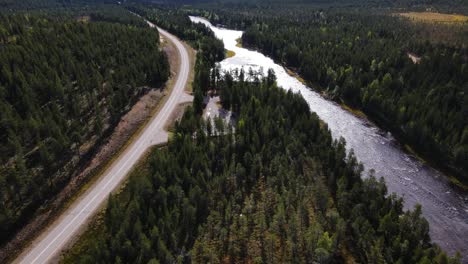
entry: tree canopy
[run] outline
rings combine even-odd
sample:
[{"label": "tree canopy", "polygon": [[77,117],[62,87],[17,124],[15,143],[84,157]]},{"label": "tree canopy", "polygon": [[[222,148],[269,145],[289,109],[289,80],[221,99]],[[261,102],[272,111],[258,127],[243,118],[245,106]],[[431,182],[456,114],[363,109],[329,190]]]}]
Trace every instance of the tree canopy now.
[{"label": "tree canopy", "polygon": [[353,260],[364,263],[457,263],[430,242],[428,223],[421,216],[421,207],[404,213],[402,200],[393,195],[388,196],[384,182],[373,176],[363,180],[360,175],[363,168],[352,154],[346,155],[344,140],[333,141],[327,127],[322,125],[315,114],[311,114],[302,96],[280,89],[268,78],[257,75],[257,81],[246,82],[238,75],[229,78],[240,80],[233,82],[222,79],[216,82],[221,89],[223,106],[238,113],[235,128],[226,125],[221,129],[210,129],[211,122],[201,119],[191,107],[187,109],[167,147],[154,150],[142,169],[134,173],[126,189],[119,195],[110,197],[104,219],[93,239],[67,258],[65,262],[94,263],[174,263],[252,263],[333,263]]},{"label": "tree canopy", "polygon": [[274,7],[267,9],[242,8],[236,9],[215,9],[211,12],[203,11],[199,13],[218,23],[245,30],[241,43],[248,48],[258,49],[278,62],[295,70],[314,88],[321,90],[332,99],[362,110],[373,120],[396,135],[404,143],[409,145],[425,158],[454,175],[466,184],[468,180],[468,130],[466,97],[468,90],[468,52],[466,45],[468,28],[465,24],[445,25],[413,23],[403,18],[385,13],[374,14],[362,10],[358,12],[335,10],[326,11],[307,7],[282,9]]},{"label": "tree canopy", "polygon": [[[94,20],[89,22],[79,22],[71,18],[54,18],[47,16],[19,14],[15,15],[0,15],[0,110],[0,194],[0,242],[4,242],[34,214],[35,210],[67,184],[73,171],[77,169],[79,162],[87,159],[92,152],[82,146],[98,144],[136,100],[146,91],[145,86],[159,87],[167,80],[169,73],[167,59],[160,49],[158,32],[153,29]],[[110,17],[107,13],[101,16],[105,20]]]},{"label": "tree canopy", "polygon": [[[118,194],[110,197],[103,218],[82,244],[63,260],[72,263],[254,263],[331,263],[349,261],[364,263],[458,263],[457,259],[450,258],[430,241],[428,223],[421,215],[421,209],[418,205],[414,211],[404,211],[402,199],[388,193],[384,181],[373,175],[365,179],[360,178],[363,169],[352,153],[346,155],[345,140],[333,140],[329,130],[309,108],[302,96],[276,87],[276,76],[272,70],[265,76],[256,72],[235,71],[221,76],[212,73],[205,84],[196,86],[195,91],[218,90],[223,108],[233,112],[236,120],[233,127],[216,117],[214,130],[211,120],[202,118],[196,104],[186,110],[181,121],[176,124],[173,137],[165,147],[153,150],[147,160],[134,171],[126,188]],[[216,57],[217,49],[207,49],[201,44],[198,60]],[[200,68],[196,68],[195,76],[200,76]]]}]

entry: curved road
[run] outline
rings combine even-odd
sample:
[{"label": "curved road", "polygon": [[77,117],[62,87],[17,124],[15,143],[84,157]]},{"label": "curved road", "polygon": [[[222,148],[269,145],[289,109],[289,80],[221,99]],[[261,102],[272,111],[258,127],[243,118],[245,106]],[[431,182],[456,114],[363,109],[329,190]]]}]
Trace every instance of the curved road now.
[{"label": "curved road", "polygon": [[[158,114],[151,119],[140,135],[109,168],[105,171],[100,180],[76,201],[38,238],[13,262],[30,264],[51,262],[72,239],[76,235],[80,228],[87,224],[89,219],[98,211],[107,200],[110,193],[118,187],[132,168],[148,149],[153,145],[165,142],[167,141],[167,134],[164,130],[164,126],[175,108],[184,96],[184,90],[188,80],[189,76],[190,65],[188,53],[183,44],[175,37],[162,29],[158,28],[160,34],[175,45],[178,51],[180,58],[180,67],[176,82],[171,94],[163,107]],[[154,28],[156,26],[147,21],[150,26]]]}]

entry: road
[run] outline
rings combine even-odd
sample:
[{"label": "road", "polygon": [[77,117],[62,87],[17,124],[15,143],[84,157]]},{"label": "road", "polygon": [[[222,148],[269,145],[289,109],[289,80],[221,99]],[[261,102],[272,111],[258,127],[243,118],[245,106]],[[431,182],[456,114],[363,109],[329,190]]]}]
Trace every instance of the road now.
[{"label": "road", "polygon": [[[170,117],[173,111],[180,102],[182,98],[186,98],[184,90],[189,78],[190,64],[188,52],[182,43],[175,37],[162,29],[158,28],[160,34],[173,43],[177,49],[180,57],[179,72],[173,89],[163,108],[148,123],[143,131],[123,153],[113,163],[104,173],[99,180],[80,197],[39,237],[13,262],[18,263],[24,263],[28,264],[41,263],[48,263],[57,257],[82,227],[86,225],[93,215],[95,215],[107,200],[110,193],[118,187],[132,168],[152,145],[159,144],[167,141],[167,134],[164,130],[164,126]],[[147,23],[154,28],[155,24]]]}]

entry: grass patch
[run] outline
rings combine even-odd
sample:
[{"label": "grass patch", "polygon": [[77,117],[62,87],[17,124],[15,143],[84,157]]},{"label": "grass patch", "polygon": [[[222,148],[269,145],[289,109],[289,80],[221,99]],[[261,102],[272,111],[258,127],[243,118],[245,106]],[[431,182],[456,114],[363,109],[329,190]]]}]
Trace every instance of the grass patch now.
[{"label": "grass patch", "polygon": [[226,50],[225,53],[225,57],[228,58],[234,57],[236,54],[235,52],[230,50]]},{"label": "grass patch", "polygon": [[467,185],[463,183],[459,180],[456,178],[452,176],[447,176],[446,174],[447,179],[453,184],[460,188],[464,191],[468,191],[468,185]]},{"label": "grass patch", "polygon": [[236,39],[237,45],[236,43],[236,47],[242,48],[243,47],[242,44],[242,40],[243,39],[240,38]]},{"label": "grass patch", "polygon": [[468,21],[468,16],[456,14],[447,14],[431,12],[410,12],[406,13],[398,13],[397,15],[408,18],[415,21],[419,22],[434,23],[446,23],[450,24],[455,23],[467,23]]},{"label": "grass patch", "polygon": [[422,157],[418,155],[416,151],[410,146],[406,144],[404,146],[405,151],[409,153],[414,157],[420,161],[421,163],[425,164],[427,163]]},{"label": "grass patch", "polygon": [[193,92],[193,87],[192,87],[195,74],[194,70],[196,58],[196,50],[195,50],[189,45],[184,42],[183,43],[183,44],[186,48],[188,52],[190,59],[190,72],[188,81],[186,85],[185,91],[192,95]]},{"label": "grass patch", "polygon": [[[104,221],[107,205],[106,203],[103,208],[93,217],[84,233],[77,237],[76,243],[75,243],[67,250],[62,254],[59,263],[68,264],[77,263],[81,256],[86,253],[90,245],[99,238],[106,237],[108,235]],[[118,202],[124,202],[129,200],[128,193],[124,191],[127,187],[128,179],[131,177],[138,177],[142,175],[147,175],[150,168],[150,160],[154,152],[168,145],[166,143],[154,146],[151,150],[146,153],[144,157],[136,164],[129,174],[129,176],[115,192],[113,192]]]},{"label": "grass patch", "polygon": [[367,117],[364,112],[360,111],[362,110],[355,109],[343,103],[340,103],[341,107],[347,111],[350,112],[356,116],[360,117],[361,118],[366,118],[367,120]]},{"label": "grass patch", "polygon": [[168,133],[168,139],[169,141],[173,140],[173,139],[175,135],[175,133],[171,131],[169,132]]},{"label": "grass patch", "polygon": [[89,245],[94,241],[101,237],[106,236],[105,226],[103,222],[104,219],[105,209],[101,210],[89,224],[89,226],[85,232],[80,236],[79,236],[77,241],[72,248],[68,250],[64,253],[58,263],[66,264],[70,263],[70,264],[74,263],[78,260],[80,255],[84,254]]},{"label": "grass patch", "polygon": [[287,73],[295,78],[300,82],[305,85],[307,85],[306,81],[295,72],[288,68],[285,68]]}]

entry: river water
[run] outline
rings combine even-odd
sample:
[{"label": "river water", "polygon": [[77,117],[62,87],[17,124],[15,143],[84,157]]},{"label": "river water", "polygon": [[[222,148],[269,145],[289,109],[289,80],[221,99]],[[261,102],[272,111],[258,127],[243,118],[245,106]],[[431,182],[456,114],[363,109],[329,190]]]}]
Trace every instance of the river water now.
[{"label": "river water", "polygon": [[315,112],[329,127],[334,138],[342,137],[346,140],[348,150],[352,148],[358,160],[364,164],[366,171],[374,169],[377,177],[384,177],[390,193],[393,192],[405,198],[405,208],[412,209],[417,202],[422,205],[424,215],[430,224],[430,232],[432,240],[437,243],[445,250],[451,254],[459,250],[465,256],[463,261],[467,261],[468,247],[468,194],[452,188],[442,174],[404,152],[401,147],[391,134],[378,128],[370,121],[357,117],[345,110],[335,103],[324,98],[318,93],[303,84],[294,77],[288,74],[283,67],[261,53],[236,46],[236,40],[242,36],[243,32],[216,27],[204,18],[196,17],[189,17],[194,22],[203,23],[211,29],[219,39],[223,40],[226,49],[233,51],[237,54],[220,62],[221,67],[224,71],[242,68],[247,71],[250,67],[255,70],[262,69],[266,72],[270,68],[275,71],[278,85],[285,88],[301,94],[309,104],[311,111]]}]

